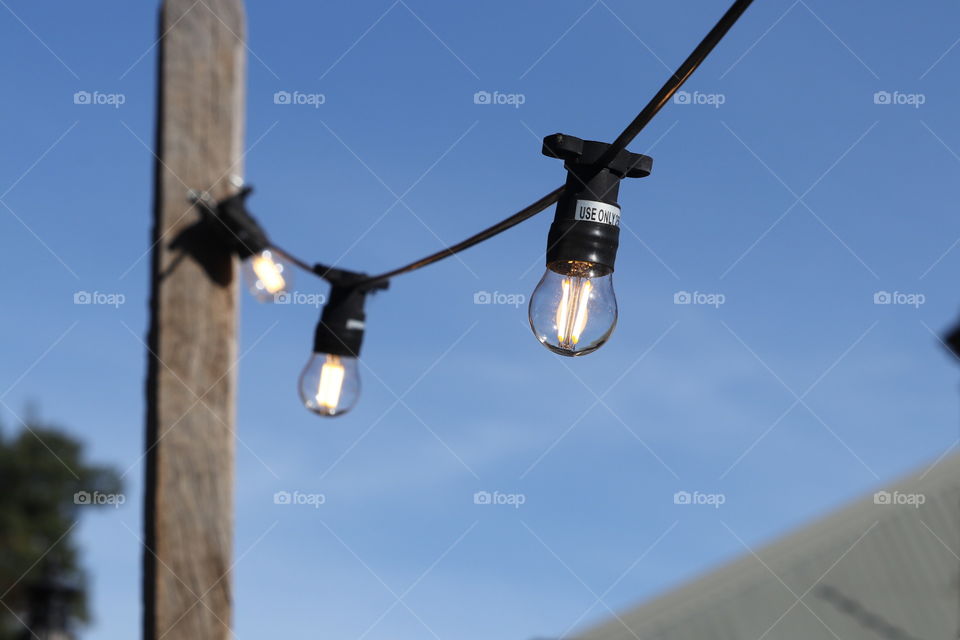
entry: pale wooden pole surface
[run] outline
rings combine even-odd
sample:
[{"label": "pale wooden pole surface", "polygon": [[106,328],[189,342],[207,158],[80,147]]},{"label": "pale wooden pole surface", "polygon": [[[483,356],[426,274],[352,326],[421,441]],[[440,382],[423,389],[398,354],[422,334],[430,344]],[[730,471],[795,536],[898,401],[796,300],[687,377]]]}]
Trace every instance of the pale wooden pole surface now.
[{"label": "pale wooden pole surface", "polygon": [[165,0],[161,9],[159,83],[153,241],[150,353],[147,386],[147,456],[144,576],[144,639],[203,640],[231,638],[232,578],[235,389],[238,274],[236,259],[197,225],[198,213],[189,206],[188,189],[207,190],[218,200],[232,192],[231,176],[242,175],[245,81],[245,20],[242,0]]}]

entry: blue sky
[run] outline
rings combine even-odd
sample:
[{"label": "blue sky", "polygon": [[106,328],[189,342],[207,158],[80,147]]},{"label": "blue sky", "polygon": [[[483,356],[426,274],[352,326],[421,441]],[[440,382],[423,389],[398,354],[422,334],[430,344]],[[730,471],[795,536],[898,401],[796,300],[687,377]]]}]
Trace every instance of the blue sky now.
[{"label": "blue sky", "polygon": [[[527,327],[525,305],[474,305],[477,291],[529,296],[540,277],[550,211],[459,257],[398,280],[369,302],[361,403],[341,420],[316,419],[300,407],[295,388],[319,310],[307,305],[262,306],[245,296],[241,313],[238,418],[235,619],[237,637],[514,638],[557,637],[683,582],[941,456],[957,443],[957,370],[935,337],[957,317],[960,222],[956,212],[960,141],[957,125],[960,7],[945,0],[923,3],[765,0],[757,2],[687,85],[689,101],[669,104],[630,147],[655,157],[653,176],[622,185],[623,228],[615,281],[621,320],[611,342],[592,356],[567,361],[538,345]],[[616,0],[461,4],[426,0],[250,3],[246,177],[257,188],[250,207],[277,241],[310,258],[370,272],[391,268],[471,234],[541,196],[564,180],[560,162],[540,156],[540,137],[557,131],[597,140],[615,137],[721,14],[726,2],[653,3]],[[46,419],[85,439],[90,458],[126,470],[127,504],[84,517],[78,533],[92,577],[94,621],[87,638],[130,638],[138,634],[145,353],[155,81],[156,2],[41,3],[1,0],[0,75],[7,90],[0,107],[0,231],[5,259],[0,382],[4,429],[12,431],[31,402]],[[322,507],[273,504],[276,491],[324,494]],[[674,504],[677,491],[724,495],[722,507]],[[520,506],[473,504],[477,490],[524,496]],[[277,91],[324,95],[321,106],[274,104]],[[121,106],[74,104],[77,91],[123,95]],[[121,306],[73,304],[79,291],[123,295]],[[522,96],[523,105],[474,104],[477,91]],[[679,292],[722,295],[723,305],[674,304]],[[323,284],[301,276],[296,291],[323,294]],[[891,293],[891,304],[874,304],[877,292]]]}]

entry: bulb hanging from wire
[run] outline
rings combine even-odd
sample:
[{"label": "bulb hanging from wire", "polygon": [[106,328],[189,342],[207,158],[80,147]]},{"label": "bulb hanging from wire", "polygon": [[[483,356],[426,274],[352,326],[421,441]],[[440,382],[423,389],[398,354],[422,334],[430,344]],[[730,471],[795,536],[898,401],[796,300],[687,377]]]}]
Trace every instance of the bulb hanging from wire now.
[{"label": "bulb hanging from wire", "polygon": [[[290,290],[292,270],[281,257],[281,252],[271,249],[271,244],[264,230],[247,209],[246,202],[253,190],[250,185],[240,187],[233,195],[214,203],[208,193],[191,191],[191,199],[200,209],[210,230],[221,239],[225,246],[229,246],[242,261],[241,270],[248,289],[255,298],[262,302],[278,301],[278,296]],[[238,177],[235,185],[241,185]]]},{"label": "bulb hanging from wire", "polygon": [[561,355],[576,356],[588,354],[602,346],[611,335],[616,325],[618,312],[612,281],[612,272],[594,263],[575,261],[566,261],[550,265],[532,295],[529,308],[529,319],[532,330],[539,341],[552,351]]},{"label": "bulb hanging from wire", "polygon": [[[358,359],[365,329],[365,314],[364,307],[367,290],[354,286],[364,275],[335,269],[328,269],[324,276],[332,283],[329,299],[325,305],[314,335],[313,352],[299,379],[298,390],[301,401],[308,410],[318,415],[331,417],[343,415],[352,409],[359,399],[361,386]],[[386,289],[387,283],[380,283],[375,288]]]},{"label": "bulb hanging from wire", "polygon": [[277,301],[277,297],[290,290],[292,270],[271,249],[264,249],[247,257],[242,264],[245,282],[250,293],[258,300],[263,302]]},{"label": "bulb hanging from wire", "polygon": [[543,155],[566,160],[567,180],[556,207],[555,217],[549,232],[546,256],[546,272],[531,296],[528,314],[531,328],[538,341],[555,353],[567,356],[578,356],[591,353],[606,343],[615,329],[618,313],[612,278],[619,241],[620,208],[617,202],[620,180],[625,177],[643,177],[650,174],[652,158],[623,150],[607,161],[604,156],[611,145],[555,133],[543,140]]},{"label": "bulb hanging from wire", "polygon": [[361,385],[357,358],[345,355],[335,355],[327,353],[313,353],[299,379],[299,392],[301,401],[308,410],[323,416],[335,416],[344,414],[355,406],[359,398]]}]

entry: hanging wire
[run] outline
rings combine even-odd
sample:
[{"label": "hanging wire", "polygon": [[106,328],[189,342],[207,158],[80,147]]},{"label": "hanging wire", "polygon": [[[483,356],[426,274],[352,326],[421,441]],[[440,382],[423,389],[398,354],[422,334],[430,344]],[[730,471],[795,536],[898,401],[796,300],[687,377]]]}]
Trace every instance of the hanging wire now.
[{"label": "hanging wire", "polygon": [[610,161],[636,137],[696,70],[751,4],[753,0],[737,0],[731,6],[657,93],[637,116],[622,132],[600,158],[596,164],[602,165]]},{"label": "hanging wire", "polygon": [[280,247],[271,241],[270,244],[270,248],[279,255],[299,268],[306,271],[316,273],[316,269],[314,265],[311,265],[295,256],[291,253]]},{"label": "hanging wire", "polygon": [[[598,160],[597,165],[602,166],[617,156],[646,126],[696,70],[751,4],[754,0],[736,0],[696,47],[628,126],[620,134]],[[420,269],[463,251],[503,232],[538,214],[557,202],[565,187],[561,186],[509,217],[456,244],[398,268],[361,280],[355,285],[359,288],[377,287],[393,277]],[[322,277],[333,269],[325,265],[312,265],[271,243],[271,248],[297,266]]]},{"label": "hanging wire", "polygon": [[496,224],[456,244],[416,261],[395,269],[369,278],[360,282],[357,286],[364,288],[381,283],[395,276],[411,272],[429,265],[460,252],[497,235],[517,225],[541,212],[557,202],[563,190],[561,186],[518,212]]}]

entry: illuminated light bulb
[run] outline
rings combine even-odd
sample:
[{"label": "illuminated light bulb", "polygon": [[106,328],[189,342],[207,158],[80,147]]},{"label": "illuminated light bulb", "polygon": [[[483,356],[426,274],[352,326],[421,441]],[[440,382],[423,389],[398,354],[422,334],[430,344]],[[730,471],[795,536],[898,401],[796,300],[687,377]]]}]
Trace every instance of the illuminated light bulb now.
[{"label": "illuminated light bulb", "polygon": [[244,276],[250,293],[258,300],[262,302],[275,301],[278,295],[286,292],[289,288],[291,271],[271,250],[267,249],[251,255],[243,263]]},{"label": "illuminated light bulb", "polygon": [[360,393],[360,383],[358,362],[355,357],[325,353],[313,353],[301,375],[299,382],[299,392],[301,401],[308,410],[323,416],[339,416],[351,410],[357,403]]},{"label": "illuminated light bulb", "polygon": [[618,312],[612,281],[612,271],[600,265],[581,261],[564,261],[550,264],[532,296],[529,307],[529,319],[532,330],[539,341],[553,352],[567,356],[578,356],[590,353],[602,346],[610,337],[616,325]]},{"label": "illuminated light bulb", "polygon": [[555,215],[548,234],[546,254],[546,272],[531,296],[528,313],[530,325],[539,342],[555,353],[566,356],[579,356],[592,353],[608,341],[617,324],[618,310],[612,280],[619,242],[621,210],[617,200],[621,179],[646,177],[652,169],[652,158],[622,149],[613,153],[611,144],[586,140],[563,134],[554,134],[544,138],[542,153],[549,157],[563,159],[568,178],[557,200]]},{"label": "illuminated light bulb", "polygon": [[358,402],[361,389],[358,358],[362,344],[365,328],[364,299],[370,290],[386,288],[386,282],[371,289],[358,289],[352,284],[363,279],[363,274],[330,269],[326,276],[332,283],[329,297],[315,330],[312,354],[299,379],[298,390],[301,401],[309,411],[322,416],[340,416],[351,410]]}]

